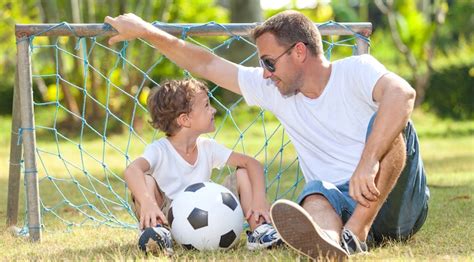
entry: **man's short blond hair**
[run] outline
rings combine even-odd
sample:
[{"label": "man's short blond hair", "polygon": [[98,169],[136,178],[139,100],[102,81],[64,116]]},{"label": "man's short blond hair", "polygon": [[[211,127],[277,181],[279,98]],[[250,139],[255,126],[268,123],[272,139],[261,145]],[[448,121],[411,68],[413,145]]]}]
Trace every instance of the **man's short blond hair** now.
[{"label": "man's short blond hair", "polygon": [[323,53],[322,42],[320,32],[311,20],[301,13],[293,10],[287,10],[279,13],[271,17],[262,24],[253,29],[251,34],[254,40],[256,40],[262,35],[266,33],[270,33],[274,35],[281,46],[290,46],[298,42],[302,42],[306,44],[311,54],[315,56]]}]

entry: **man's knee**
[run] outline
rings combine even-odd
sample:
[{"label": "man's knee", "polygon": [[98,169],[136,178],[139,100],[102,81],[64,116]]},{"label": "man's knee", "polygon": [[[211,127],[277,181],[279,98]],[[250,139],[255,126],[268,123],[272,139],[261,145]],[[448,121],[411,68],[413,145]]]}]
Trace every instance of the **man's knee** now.
[{"label": "man's knee", "polygon": [[305,197],[301,203],[301,206],[303,206],[303,208],[309,206],[314,206],[320,208],[332,208],[332,206],[331,204],[325,196],[321,194],[315,193],[316,194],[312,194]]}]

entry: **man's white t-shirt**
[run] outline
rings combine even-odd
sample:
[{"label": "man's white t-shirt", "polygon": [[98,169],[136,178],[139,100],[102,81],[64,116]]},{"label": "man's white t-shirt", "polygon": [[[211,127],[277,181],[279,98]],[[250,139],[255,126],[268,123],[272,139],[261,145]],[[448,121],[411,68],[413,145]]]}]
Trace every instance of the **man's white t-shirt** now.
[{"label": "man's white t-shirt", "polygon": [[300,93],[289,97],[283,97],[271,80],[263,78],[263,69],[239,66],[238,77],[239,85],[244,98],[249,105],[257,105],[272,112],[284,126],[297,152],[300,165],[306,181],[319,180],[328,182],[338,185],[347,182],[352,175],[360,159],[365,143],[367,129],[369,121],[378,108],[372,97],[372,91],[379,78],[388,72],[385,67],[370,55],[359,55],[332,62],[332,71],[328,82],[322,94],[316,99],[309,98]]},{"label": "man's white t-shirt", "polygon": [[150,172],[157,182],[162,192],[171,199],[175,198],[179,192],[183,191],[188,186],[195,183],[210,181],[211,172],[213,168],[222,168],[226,163],[232,152],[231,150],[211,139],[199,137],[196,142],[197,146],[198,156],[196,161],[193,165],[184,160],[180,154],[175,149],[167,138],[162,138],[153,142],[147,146],[142,156],[150,165]]}]

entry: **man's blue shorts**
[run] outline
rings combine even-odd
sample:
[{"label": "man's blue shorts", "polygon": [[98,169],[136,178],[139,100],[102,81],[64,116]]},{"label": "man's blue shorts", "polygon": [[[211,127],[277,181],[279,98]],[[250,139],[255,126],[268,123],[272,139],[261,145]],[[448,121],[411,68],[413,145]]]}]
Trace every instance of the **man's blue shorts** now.
[{"label": "man's blue shorts", "polygon": [[[419,150],[418,138],[415,130],[411,122],[409,122],[403,132],[406,145],[406,150],[407,156],[406,165],[399,178],[396,185],[389,195],[378,214],[372,226],[369,234],[375,242],[379,242],[385,239],[390,239],[405,240],[418,231],[424,223],[426,219],[428,211],[428,203],[430,195],[427,185],[425,172]],[[315,180],[307,183],[298,198],[297,203],[301,204],[306,197],[313,194],[320,194],[326,197],[345,224],[353,212],[357,202],[349,196],[349,182],[336,186],[327,182]],[[369,123],[366,138],[370,134],[374,120],[376,115],[374,114]]]}]

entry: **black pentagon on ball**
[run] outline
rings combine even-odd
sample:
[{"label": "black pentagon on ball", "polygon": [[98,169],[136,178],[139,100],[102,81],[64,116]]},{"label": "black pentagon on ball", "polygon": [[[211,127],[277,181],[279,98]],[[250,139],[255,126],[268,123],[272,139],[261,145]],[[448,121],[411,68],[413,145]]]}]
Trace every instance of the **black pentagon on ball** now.
[{"label": "black pentagon on ball", "polygon": [[235,210],[235,209],[238,205],[237,201],[231,193],[223,193],[225,192],[221,193],[223,202],[224,205],[228,206],[231,210]]},{"label": "black pentagon on ball", "polygon": [[168,218],[167,216],[169,226],[173,226],[172,225],[174,218],[173,212],[173,208],[171,207],[168,212]]},{"label": "black pentagon on ball", "polygon": [[187,192],[195,192],[199,190],[201,188],[205,187],[205,184],[203,183],[196,183],[194,184],[193,184],[187,187],[184,191]]},{"label": "black pentagon on ball", "polygon": [[187,218],[188,221],[194,229],[198,229],[203,227],[208,226],[208,212],[204,210],[198,208],[194,208]]},{"label": "black pentagon on ball", "polygon": [[232,230],[221,236],[219,244],[219,247],[223,248],[227,248],[231,246],[231,245],[237,237],[234,231]]}]

